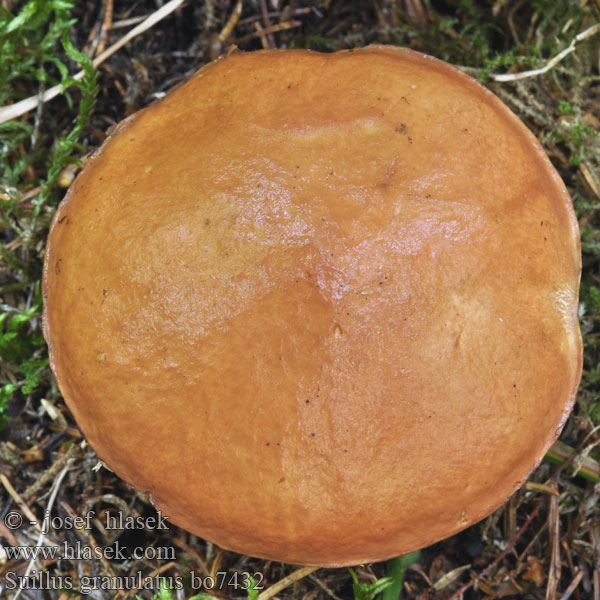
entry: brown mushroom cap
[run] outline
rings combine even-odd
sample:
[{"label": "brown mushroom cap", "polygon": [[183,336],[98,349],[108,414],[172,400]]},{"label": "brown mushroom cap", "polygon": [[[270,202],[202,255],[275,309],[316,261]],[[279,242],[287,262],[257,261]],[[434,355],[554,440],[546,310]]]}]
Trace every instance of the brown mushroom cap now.
[{"label": "brown mushroom cap", "polygon": [[520,485],[558,435],[573,403],[581,371],[581,343],[577,314],[580,253],[577,225],[568,193],[534,136],[493,94],[451,65],[402,48],[371,47],[350,52],[266,51],[234,55],[208,65],[167,98],[127,120],[82,171],[59,208],[50,233],[44,274],[45,332],[57,381],[71,411],[97,453],[119,476],[152,496],[173,522],[230,550],[286,562],[335,566],[383,559],[422,547],[467,527],[493,511]]}]

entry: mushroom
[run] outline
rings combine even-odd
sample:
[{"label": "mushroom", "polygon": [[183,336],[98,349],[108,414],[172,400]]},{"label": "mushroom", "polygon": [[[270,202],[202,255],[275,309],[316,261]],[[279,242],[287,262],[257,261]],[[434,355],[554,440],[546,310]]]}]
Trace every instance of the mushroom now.
[{"label": "mushroom", "polygon": [[380,560],[420,548],[462,530],[491,513],[522,484],[560,432],[575,399],[583,359],[577,312],[580,258],[577,223],[567,191],[537,140],[497,97],[461,71],[437,59],[402,48],[375,46],[330,54],[297,50],[238,53],[209,64],[160,102],[125,120],[78,176],[58,210],[49,235],[44,273],[45,333],[57,383],[79,426],[101,459],[132,486],[149,494],[172,522],[229,550],[298,564],[338,566]]}]

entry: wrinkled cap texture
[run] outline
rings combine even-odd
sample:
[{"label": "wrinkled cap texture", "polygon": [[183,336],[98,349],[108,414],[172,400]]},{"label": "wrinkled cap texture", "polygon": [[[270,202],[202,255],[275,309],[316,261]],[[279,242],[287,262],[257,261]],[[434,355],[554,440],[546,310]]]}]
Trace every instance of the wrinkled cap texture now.
[{"label": "wrinkled cap texture", "polygon": [[406,49],[378,46],[327,54],[299,50],[238,53],[208,65],[163,100],[125,120],[78,177],[57,211],[49,236],[44,273],[45,327],[53,369],[69,409],[98,455],[123,479],[150,495],[172,522],[229,550],[290,563],[337,566],[384,559],[422,547],[470,526],[494,510],[522,483],[558,435],[573,403],[581,371],[581,342],[577,317],[580,253],[577,224],[567,190],[533,135],[493,94],[451,65]]}]

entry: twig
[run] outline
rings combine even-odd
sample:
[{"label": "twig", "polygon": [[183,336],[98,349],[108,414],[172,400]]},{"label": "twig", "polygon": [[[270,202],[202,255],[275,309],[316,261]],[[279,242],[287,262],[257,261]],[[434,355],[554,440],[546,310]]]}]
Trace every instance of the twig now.
[{"label": "twig", "polygon": [[272,25],[267,29],[261,29],[261,30],[245,36],[236,39],[235,42],[238,45],[246,42],[256,37],[263,36],[270,33],[274,33],[285,30],[301,26],[302,22],[295,20],[292,20]]},{"label": "twig", "polygon": [[524,3],[525,0],[520,0],[508,11],[507,21],[513,37],[516,46],[521,46],[521,41],[517,33],[516,28],[514,24],[514,18],[515,14],[521,7]]},{"label": "twig", "polygon": [[565,592],[561,597],[560,600],[568,600],[572,594],[579,584],[584,574],[583,569],[577,573],[577,574]]},{"label": "twig", "polygon": [[80,456],[81,448],[79,444],[73,444],[65,454],[63,454],[45,471],[23,492],[23,498],[28,500],[42,488],[49,481],[53,479],[63,466],[72,460]]},{"label": "twig", "polygon": [[258,35],[261,39],[261,43],[264,49],[270,49],[271,47],[269,43],[268,37],[265,33],[261,24],[257,21],[252,24],[253,25],[256,31],[256,35]]},{"label": "twig", "polygon": [[564,49],[549,61],[542,67],[537,69],[511,74],[489,74],[490,79],[500,82],[506,82],[519,80],[534,77],[545,73],[549,71],[571,53],[575,50],[577,43],[582,41],[600,32],[600,23],[597,23],[575,36],[568,47]]},{"label": "twig", "polygon": [[528,491],[533,491],[539,493],[544,493],[556,496],[560,496],[560,492],[556,488],[549,485],[533,482],[527,482],[524,488]]},{"label": "twig", "polygon": [[243,7],[243,0],[237,0],[236,4],[231,13],[227,21],[219,33],[213,36],[210,46],[210,57],[212,61],[222,55],[226,41],[230,36],[234,30],[240,18]]},{"label": "twig", "polygon": [[555,477],[566,468],[573,470],[573,477],[577,474],[596,483],[600,480],[600,466],[598,462],[588,456],[577,461],[578,464],[574,465],[575,460],[583,451],[589,437],[599,429],[596,427],[586,437],[580,446],[575,450],[558,439],[547,453],[545,458],[551,462],[560,465],[555,475]]},{"label": "twig", "polygon": [[[115,574],[110,564],[102,551],[97,550],[99,547],[91,532],[86,530],[84,527],[77,528],[73,528],[82,538],[85,537],[94,554],[100,556],[100,560],[105,570],[111,577],[115,577]],[[75,519],[79,516],[71,506],[66,502],[62,500],[61,505],[65,511],[69,514],[70,517],[74,519],[73,523],[77,522]]]},{"label": "twig", "polygon": [[591,540],[594,550],[593,562],[594,566],[593,577],[593,600],[600,600],[600,530],[600,526],[595,525],[591,527],[590,534]]},{"label": "twig", "polygon": [[455,600],[463,595],[462,594],[473,586],[477,580],[482,579],[496,566],[500,563],[500,562],[513,548],[534,519],[542,507],[542,503],[538,503],[519,531],[504,550],[497,556],[495,560],[478,575],[450,596],[447,600]]},{"label": "twig", "polygon": [[[41,546],[45,535],[44,532],[48,531],[51,511],[57,495],[61,483],[71,466],[70,462],[62,470],[53,484],[48,504],[45,513],[43,525],[42,529],[37,540],[36,546]],[[37,556],[34,552],[23,577],[20,581],[26,581],[32,569]],[[19,589],[12,600],[17,600],[24,588],[19,586]]]},{"label": "twig", "polygon": [[111,30],[128,27],[135,24],[139,23],[147,18],[146,16],[143,15],[126,19],[111,23]]},{"label": "twig", "polygon": [[[554,600],[560,577],[561,566],[560,561],[560,524],[558,510],[558,497],[552,494],[549,498],[549,505],[548,524],[550,537],[551,555],[545,596],[546,600]],[[552,486],[556,487],[556,483],[552,482]]]},{"label": "twig", "polygon": [[189,555],[194,558],[202,570],[205,575],[209,575],[209,571],[205,561],[196,550],[192,548],[181,538],[174,538],[173,543],[183,549],[185,553]]},{"label": "twig", "polygon": [[16,491],[8,479],[4,474],[0,474],[0,480],[4,487],[31,523],[38,531],[42,531],[36,517],[32,512],[26,503]]},{"label": "twig", "polygon": [[542,533],[545,532],[548,526],[548,522],[546,520],[538,531],[534,535],[521,553],[521,559],[517,561],[515,569],[518,573],[522,569],[524,562],[524,557],[527,557],[530,553],[531,549],[538,540]]},{"label": "twig", "polygon": [[218,38],[220,42],[224,43],[231,34],[235,27],[241,15],[243,6],[243,0],[238,0],[228,20],[223,28],[218,35]]},{"label": "twig", "polygon": [[[313,12],[311,8],[307,7],[302,8],[297,8],[286,11],[290,15],[297,16],[310,14]],[[239,21],[239,25],[246,25],[262,19],[262,14],[252,14]],[[269,17],[277,18],[281,16],[281,12],[274,12],[272,11],[268,13]]]},{"label": "twig", "polygon": [[100,32],[100,42],[98,48],[100,52],[103,52],[105,48],[108,36],[108,31],[111,29],[113,16],[113,0],[105,0],[104,16],[103,21]]},{"label": "twig", "polygon": [[422,0],[404,0],[404,7],[406,12],[411,20],[417,23],[422,26],[427,25],[428,19],[426,15],[426,10],[422,3]]},{"label": "twig", "polygon": [[[266,0],[261,0],[261,9],[263,20],[264,29],[267,30],[271,27],[272,24],[269,15],[267,7]],[[268,44],[270,48],[275,48],[275,40],[272,34],[270,33],[266,35],[265,33]]]},{"label": "twig", "polygon": [[511,539],[515,536],[517,529],[517,500],[516,496],[511,496],[505,508],[504,515],[504,537],[507,539]]},{"label": "twig", "polygon": [[[170,569],[177,564],[174,560],[170,562],[166,563],[150,572],[148,576],[147,575],[148,579],[152,579],[166,571]],[[115,600],[122,597],[131,595],[135,594],[139,591],[139,587],[134,589],[129,590],[128,589],[126,593],[123,589],[119,590],[115,596]]]},{"label": "twig", "polygon": [[[567,562],[573,578],[576,579],[580,572],[583,573],[583,569],[576,568],[573,562],[571,555],[571,550],[566,540],[562,540],[561,545],[563,549],[563,554],[566,558]],[[576,589],[576,596],[579,600],[580,597],[579,590],[577,590],[575,585],[574,592]]]},{"label": "twig", "polygon": [[[182,5],[185,0],[172,0],[150,15],[139,25],[130,31],[117,42],[110,47],[92,61],[95,68],[115,53],[132,39],[151,28],[157,23],[173,12]],[[54,98],[60,94],[63,86],[59,84],[47,90],[41,95],[41,99],[37,96],[33,96],[11,105],[0,107],[0,123],[14,119],[34,109],[41,102],[46,102]],[[84,70],[77,72],[73,77],[74,81],[82,79],[84,75]]]},{"label": "twig", "polygon": [[593,170],[589,168],[585,162],[581,162],[579,166],[579,170],[585,182],[594,195],[600,200],[600,184],[595,178]]},{"label": "twig", "polygon": [[310,579],[316,583],[323,589],[326,594],[335,600],[341,600],[341,598],[334,593],[326,584],[317,577],[313,574],[309,575],[309,579]]},{"label": "twig", "polygon": [[294,583],[316,571],[320,567],[302,567],[282,579],[268,588],[258,596],[258,600],[268,600],[273,597],[279,592]]}]

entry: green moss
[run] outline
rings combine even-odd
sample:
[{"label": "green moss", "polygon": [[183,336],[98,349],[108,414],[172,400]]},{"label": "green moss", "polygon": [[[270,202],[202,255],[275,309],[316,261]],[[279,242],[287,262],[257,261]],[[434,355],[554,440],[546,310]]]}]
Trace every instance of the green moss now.
[{"label": "green moss", "polygon": [[[0,289],[4,302],[0,319],[0,356],[2,360],[2,380],[11,381],[0,389],[0,426],[4,422],[6,405],[11,395],[17,392],[27,395],[32,394],[47,374],[47,353],[40,329],[41,298],[40,287],[45,233],[59,197],[55,192],[54,185],[62,169],[75,160],[80,151],[78,143],[82,133],[89,121],[97,93],[96,75],[90,59],[75,48],[68,37],[75,20],[71,17],[74,5],[72,0],[32,0],[13,4],[17,9],[12,12],[0,5],[0,105],[12,104],[30,96],[40,95],[48,87],[58,84],[62,86],[67,105],[72,110],[74,98],[69,90],[78,90],[79,107],[74,118],[67,120],[67,126],[48,116],[43,105],[23,119],[0,123],[0,253],[5,264],[11,269],[13,281]],[[69,73],[74,71],[75,63],[80,63],[86,73],[82,80],[74,82]]]}]

